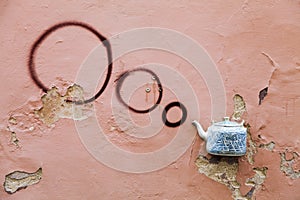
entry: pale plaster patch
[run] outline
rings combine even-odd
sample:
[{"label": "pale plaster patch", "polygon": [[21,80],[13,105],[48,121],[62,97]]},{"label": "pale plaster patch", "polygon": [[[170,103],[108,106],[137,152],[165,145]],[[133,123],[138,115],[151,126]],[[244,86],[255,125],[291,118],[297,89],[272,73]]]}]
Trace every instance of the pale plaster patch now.
[{"label": "pale plaster patch", "polygon": [[[15,110],[11,111],[6,128],[2,128],[11,133],[12,137],[11,141],[17,141],[14,139],[17,134],[23,133],[29,133],[34,134],[43,133],[51,131],[52,127],[45,125],[36,115],[34,111],[40,107],[40,101],[36,100],[30,100]],[[13,133],[16,133],[15,137]]]},{"label": "pale plaster patch", "polygon": [[198,167],[199,173],[205,174],[207,177],[228,187],[232,193],[232,197],[236,200],[251,200],[253,196],[255,191],[260,188],[264,181],[266,177],[266,172],[267,168],[255,168],[253,169],[256,174],[252,178],[248,178],[245,184],[253,187],[250,190],[246,195],[242,195],[240,189],[240,183],[236,180],[238,169],[238,157],[225,157],[213,156],[210,160],[206,157],[200,155],[196,161],[196,166]]},{"label": "pale plaster patch", "polygon": [[248,124],[246,124],[247,130],[247,150],[246,154],[247,160],[249,164],[253,165],[255,161],[254,159],[255,155],[257,152],[257,146],[252,137],[250,131],[250,125]]},{"label": "pale plaster patch", "polygon": [[42,168],[39,168],[36,172],[32,173],[25,172],[23,171],[15,171],[5,176],[4,188],[6,192],[11,194],[14,193],[20,189],[26,188],[28,186],[39,183],[42,177]]},{"label": "pale plaster patch", "polygon": [[259,190],[264,182],[267,176],[267,172],[268,168],[266,167],[256,168],[252,168],[256,175],[246,180],[245,185],[252,186],[250,190],[247,194],[243,195],[240,190],[240,184],[237,180],[237,174],[239,165],[238,162],[238,157],[226,157],[214,156],[210,159],[204,156],[200,155],[197,159],[195,163],[198,168],[199,173],[206,175],[209,178],[228,187],[232,193],[232,198],[235,200],[249,200],[253,199],[255,192]]},{"label": "pale plaster patch", "polygon": [[296,152],[284,152],[280,153],[281,162],[280,165],[280,170],[287,176],[292,179],[295,179],[300,178],[300,157],[298,153]]},{"label": "pale plaster patch", "polygon": [[205,175],[213,180],[223,184],[230,188],[240,188],[239,183],[237,183],[236,176],[238,169],[238,159],[234,157],[226,157],[214,156],[210,159],[204,156],[200,155],[197,159],[195,163],[198,168],[199,173],[205,174]]},{"label": "pale plaster patch", "polygon": [[10,115],[9,121],[8,119],[9,124],[16,125],[17,123],[17,119],[15,117],[11,116]]},{"label": "pale plaster patch", "polygon": [[84,93],[82,88],[75,84],[68,88],[65,95],[63,96],[59,93],[56,87],[51,88],[46,94],[41,97],[43,105],[40,109],[35,111],[35,113],[39,118],[42,121],[46,124],[49,125],[53,124],[62,118],[65,118],[77,120],[83,120],[87,118],[92,114],[92,104],[75,105],[74,103],[68,101],[84,101]]},{"label": "pale plaster patch", "polygon": [[14,145],[18,148],[20,148],[19,142],[19,138],[18,140],[17,136],[15,132],[11,132],[11,136],[10,143]]},{"label": "pale plaster patch", "polygon": [[259,147],[260,148],[270,151],[273,151],[275,147],[275,142],[272,141],[266,144],[260,144]]},{"label": "pale plaster patch", "polygon": [[11,139],[12,143],[18,146],[18,142],[15,134],[23,133],[27,133],[36,134],[45,133],[51,131],[57,121],[62,118],[67,118],[77,120],[82,120],[88,118],[92,114],[93,104],[76,105],[66,100],[83,100],[83,89],[77,85],[72,86],[68,87],[64,96],[61,95],[56,87],[51,88],[48,92],[39,99],[31,99],[23,105],[11,112],[10,113],[6,130],[12,133]]},{"label": "pale plaster patch", "polygon": [[234,105],[234,113],[232,115],[232,119],[235,120],[240,120],[244,112],[246,112],[246,105],[243,99],[243,97],[238,94],[237,94],[233,97]]},{"label": "pale plaster patch", "polygon": [[255,173],[254,177],[250,178],[247,179],[245,184],[249,186],[255,187],[260,186],[263,184],[266,178],[268,168],[267,167],[263,167],[261,168],[253,168],[253,170]]}]

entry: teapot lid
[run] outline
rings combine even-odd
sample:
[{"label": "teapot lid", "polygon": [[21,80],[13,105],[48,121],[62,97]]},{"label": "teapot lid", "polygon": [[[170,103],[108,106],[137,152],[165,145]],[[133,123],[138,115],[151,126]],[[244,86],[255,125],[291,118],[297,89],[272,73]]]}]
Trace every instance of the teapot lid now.
[{"label": "teapot lid", "polygon": [[229,117],[224,117],[224,120],[223,121],[214,123],[213,125],[219,126],[230,127],[238,127],[243,126],[244,120],[242,123],[234,122],[236,121],[231,121],[230,122]]}]

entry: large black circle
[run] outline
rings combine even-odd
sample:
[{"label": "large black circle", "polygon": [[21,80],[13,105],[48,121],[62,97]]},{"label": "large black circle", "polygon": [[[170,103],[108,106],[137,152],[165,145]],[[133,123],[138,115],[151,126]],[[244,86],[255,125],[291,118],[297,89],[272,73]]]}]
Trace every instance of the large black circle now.
[{"label": "large black circle", "polygon": [[[172,102],[166,106],[163,111],[162,115],[162,119],[166,126],[171,127],[175,127],[179,126],[184,123],[187,117],[187,111],[185,107],[182,103],[178,102]],[[172,122],[168,121],[167,116],[167,112],[173,107],[178,107],[180,108],[182,112],[182,116],[180,120],[176,122]]]},{"label": "large black circle", "polygon": [[[127,71],[120,75],[120,77],[117,81],[116,90],[116,94],[119,101],[125,106],[132,111],[138,113],[148,113],[155,109],[161,101],[163,92],[162,86],[158,76],[155,73],[148,69],[142,68],[139,68],[128,71]],[[156,102],[151,108],[143,110],[139,110],[132,107],[127,104],[126,103],[122,98],[120,93],[121,87],[126,77],[128,77],[132,72],[136,72],[137,71],[143,71],[149,73],[154,77],[156,82],[157,82],[159,94],[159,96]]]},{"label": "large black circle", "polygon": [[41,44],[50,34],[59,29],[68,26],[77,26],[85,29],[93,33],[102,43],[105,46],[107,54],[108,62],[108,69],[106,77],[102,87],[100,89],[94,96],[86,100],[82,101],[69,101],[76,104],[84,104],[89,103],[97,99],[104,91],[107,86],[111,76],[113,65],[112,58],[112,54],[110,42],[102,35],[92,27],[89,25],[82,22],[70,21],[66,21],[68,22],[63,22],[55,25],[49,28],[36,40],[32,46],[29,57],[28,64],[30,74],[32,79],[38,87],[42,89],[45,93],[49,90],[39,79],[35,70],[35,65],[34,61],[36,52],[38,48],[39,48]]}]

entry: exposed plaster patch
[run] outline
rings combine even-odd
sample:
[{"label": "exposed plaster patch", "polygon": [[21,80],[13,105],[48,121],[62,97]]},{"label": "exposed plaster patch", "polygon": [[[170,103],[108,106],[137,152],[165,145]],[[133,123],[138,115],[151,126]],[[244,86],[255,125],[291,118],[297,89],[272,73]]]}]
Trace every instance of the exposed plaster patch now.
[{"label": "exposed plaster patch", "polygon": [[255,192],[261,188],[267,176],[267,172],[268,168],[266,167],[260,167],[262,168],[256,167],[258,168],[253,168],[253,170],[255,173],[254,177],[250,178],[247,179],[245,185],[250,186],[252,187],[250,191],[245,195],[247,198],[248,199],[252,199],[252,197],[255,193]]},{"label": "exposed plaster patch", "polygon": [[195,163],[198,168],[199,173],[205,174],[207,177],[228,187],[232,192],[233,197],[236,199],[237,196],[241,196],[239,188],[240,188],[240,184],[237,182],[236,177],[238,169],[238,158],[234,157],[226,157],[214,156],[210,159],[204,156],[200,155],[197,159]]},{"label": "exposed plaster patch", "polygon": [[17,136],[15,132],[11,132],[11,134],[10,143],[14,145],[18,148],[20,148],[19,142],[19,138],[18,140]]},{"label": "exposed plaster patch", "polygon": [[238,200],[251,200],[256,191],[261,188],[261,186],[264,182],[266,178],[267,167],[257,168],[252,168],[255,173],[254,177],[248,178],[246,181],[245,185],[251,186],[251,188],[247,194],[242,195],[240,189],[240,184],[236,178],[238,170],[238,157],[229,157],[213,156],[209,160],[207,157],[200,155],[197,159],[195,163],[198,168],[199,172],[205,175],[209,178],[228,187],[232,193],[233,199]]},{"label": "exposed plaster patch", "polygon": [[9,124],[16,125],[17,123],[17,119],[15,117],[11,116],[10,115],[9,121],[8,119]]},{"label": "exposed plaster patch", "polygon": [[248,124],[246,124],[247,130],[247,149],[246,156],[249,164],[253,165],[255,161],[254,158],[254,157],[257,152],[257,146],[252,137],[250,131],[250,125]]},{"label": "exposed plaster patch", "polygon": [[275,147],[275,142],[272,141],[266,144],[260,144],[259,147],[260,148],[270,151],[274,151],[273,150]]},{"label": "exposed plaster patch", "polygon": [[15,146],[15,149],[11,151],[15,151],[17,149],[21,148],[20,143],[19,145],[20,141],[17,136],[16,132],[12,131],[11,130],[9,126],[6,127],[8,128],[4,131],[7,132],[10,134],[9,145],[11,145]]},{"label": "exposed plaster patch", "polygon": [[42,103],[40,99],[31,99],[29,100],[18,108],[10,112],[6,127],[5,126],[1,127],[2,130],[9,131],[11,135],[10,143],[15,145],[15,146],[19,147],[19,141],[16,134],[25,133],[30,133],[35,135],[40,134],[46,133],[52,130],[55,125],[54,123],[61,118],[69,118],[77,120],[82,120],[88,118],[92,113],[92,104],[78,105],[65,101],[68,100],[79,100],[83,99],[83,91],[81,87],[77,85],[75,85],[68,87],[64,96],[60,95],[57,88],[53,88],[46,94],[42,96]]},{"label": "exposed plaster patch", "polygon": [[42,168],[39,168],[36,172],[32,173],[28,173],[23,171],[15,171],[5,176],[4,188],[6,192],[10,194],[14,193],[19,190],[27,187],[28,186],[39,183],[42,177]]},{"label": "exposed plaster patch", "polygon": [[234,112],[232,116],[232,119],[235,120],[240,120],[243,114],[246,110],[246,105],[243,99],[243,97],[238,94],[235,94],[234,98],[233,96],[234,106]]},{"label": "exposed plaster patch", "polygon": [[46,94],[42,96],[42,101],[43,105],[40,109],[35,112],[36,114],[45,124],[50,125],[57,121],[61,118],[67,118],[77,120],[82,120],[87,118],[91,115],[92,104],[76,105],[66,101],[70,100],[75,101],[81,100],[82,102],[84,99],[84,94],[83,90],[80,86],[76,85],[71,86],[67,89],[66,94],[63,96],[59,93],[56,87],[51,88]]},{"label": "exposed plaster patch", "polygon": [[247,179],[245,184],[249,186],[255,187],[259,186],[263,184],[266,178],[268,168],[267,167],[263,167],[261,168],[253,168],[253,170],[255,173],[254,177],[250,178]]},{"label": "exposed plaster patch", "polygon": [[34,110],[39,108],[40,106],[40,101],[34,101],[30,100],[23,105],[18,108],[10,113],[10,116],[8,120],[7,127],[5,130],[11,132],[15,132],[16,134],[25,133],[32,133],[34,130],[34,134],[41,132],[43,133],[51,130],[51,127],[49,126],[44,125],[42,121],[35,115],[35,111]]},{"label": "exposed plaster patch", "polygon": [[284,152],[280,153],[281,162],[280,165],[280,170],[287,176],[291,178],[291,179],[295,179],[300,178],[300,167],[298,167],[300,163],[300,157],[298,153],[296,152]]}]

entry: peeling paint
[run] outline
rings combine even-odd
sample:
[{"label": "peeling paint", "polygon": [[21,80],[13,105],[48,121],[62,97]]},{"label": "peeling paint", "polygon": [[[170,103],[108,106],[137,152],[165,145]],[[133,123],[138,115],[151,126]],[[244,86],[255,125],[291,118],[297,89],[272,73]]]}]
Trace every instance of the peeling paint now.
[{"label": "peeling paint", "polygon": [[270,151],[273,151],[275,147],[275,142],[272,141],[266,144],[260,144],[259,147],[260,148]]},{"label": "peeling paint", "polygon": [[10,117],[8,120],[9,124],[16,125],[17,123],[17,119],[15,117],[11,116]]},{"label": "peeling paint", "polygon": [[20,148],[19,142],[19,138],[18,140],[17,136],[15,132],[11,132],[11,134],[10,143],[14,145],[18,148]]},{"label": "peeling paint", "polygon": [[266,178],[268,168],[267,167],[264,167],[260,168],[253,168],[253,170],[255,173],[254,177],[250,178],[247,179],[246,184],[246,185],[255,187],[255,186],[263,184],[263,183]]},{"label": "peeling paint", "polygon": [[299,154],[296,152],[281,152],[280,155],[281,161],[280,166],[280,170],[287,176],[292,179],[295,179],[300,178],[300,168],[296,166],[298,165],[299,167],[300,161]]},{"label": "peeling paint", "polygon": [[[17,136],[16,132],[12,131],[11,130],[9,126],[7,126],[7,130],[6,131],[10,133],[10,137],[9,144],[13,145],[17,148],[16,149],[22,148],[21,147],[19,143],[20,142]],[[16,118],[10,118],[9,120],[9,124],[10,123],[16,125],[17,123],[15,119]],[[12,119],[14,119],[13,122],[14,123],[12,123]],[[13,149],[12,151],[14,151]]]},{"label": "peeling paint", "polygon": [[43,105],[40,109],[36,111],[36,114],[45,124],[50,125],[57,121],[61,118],[67,118],[77,120],[82,120],[87,118],[91,114],[92,104],[76,105],[66,101],[70,100],[75,101],[84,101],[84,93],[81,87],[77,85],[73,85],[68,88],[66,94],[63,96],[59,93],[56,87],[51,88],[43,97],[42,95],[42,101]]},{"label": "peeling paint", "polygon": [[233,96],[234,106],[234,112],[232,116],[232,119],[235,120],[240,120],[244,112],[246,112],[246,105],[243,99],[243,97],[238,94],[235,94],[234,98]]},{"label": "peeling paint", "polygon": [[247,179],[245,185],[250,186],[252,187],[250,191],[248,192],[246,196],[251,199],[252,197],[258,189],[260,189],[264,182],[267,176],[267,172],[268,168],[266,167],[260,167],[262,168],[256,167],[258,168],[253,168],[253,170],[255,173],[254,177],[250,178]]},{"label": "peeling paint", "polygon": [[32,173],[30,173],[22,171],[15,171],[5,176],[4,188],[6,192],[10,194],[14,193],[19,190],[27,187],[28,186],[33,185],[39,183],[42,177],[42,168],[39,168],[36,172]]},{"label": "peeling paint", "polygon": [[228,157],[214,156],[210,159],[206,158],[208,157],[202,156],[200,155],[196,161],[196,164],[200,173],[204,174],[210,178],[214,180],[227,186],[228,186],[232,183],[229,182],[235,182],[236,180],[236,176],[238,169],[238,161],[237,157]]},{"label": "peeling paint", "polygon": [[43,133],[50,131],[51,131],[52,127],[44,125],[42,121],[36,116],[35,111],[37,109],[40,107],[40,101],[30,100],[23,105],[16,109],[10,112],[10,116],[8,120],[7,119],[7,124],[5,130],[10,132],[13,133],[13,132],[17,134],[26,133],[32,133],[36,134],[40,132]]},{"label": "peeling paint", "polygon": [[210,159],[204,156],[200,155],[197,159],[195,163],[198,168],[199,173],[206,175],[209,178],[228,187],[232,192],[232,194],[235,199],[239,196],[240,197],[241,195],[239,190],[240,186],[240,184],[238,183],[236,178],[238,170],[238,158],[236,157],[228,157],[214,156]]},{"label": "peeling paint", "polygon": [[209,160],[207,157],[200,155],[197,159],[195,163],[198,168],[199,172],[200,173],[205,175],[209,178],[228,187],[232,193],[233,199],[238,200],[251,200],[256,191],[260,189],[266,178],[266,174],[268,169],[267,167],[257,168],[252,168],[255,173],[254,177],[248,178],[244,184],[251,187],[250,191],[246,195],[242,195],[240,188],[241,184],[237,180],[237,175],[239,164],[238,157],[230,157],[212,156]]},{"label": "peeling paint", "polygon": [[250,125],[248,124],[246,124],[247,130],[247,150],[246,154],[247,160],[249,164],[253,165],[255,161],[254,158],[254,157],[257,152],[257,146],[252,137],[250,131]]},{"label": "peeling paint", "polygon": [[[1,101],[0,168],[3,184],[5,175],[16,170],[35,171],[41,162],[49,168],[47,175],[40,184],[32,186],[13,195],[6,194],[4,190],[0,191],[0,199],[54,199],[67,197],[73,199],[99,199],[139,199],[164,200],[230,199],[231,189],[200,174],[194,164],[199,148],[205,153],[204,142],[197,138],[194,146],[171,166],[153,173],[137,175],[117,172],[95,161],[83,148],[75,131],[72,120],[58,118],[59,121],[50,125],[45,124],[35,112],[43,106],[41,101],[40,90],[30,81],[25,64],[31,44],[41,32],[51,24],[71,19],[84,19],[110,37],[138,27],[155,27],[174,30],[191,38],[204,48],[216,64],[226,92],[227,106],[222,108],[231,116],[232,112],[228,110],[232,97],[238,93],[246,103],[246,110],[241,117],[251,124],[249,134],[247,156],[239,157],[237,181],[230,184],[234,189],[235,197],[241,199],[299,199],[299,179],[293,179],[300,168],[299,155],[300,136],[298,132],[300,126],[297,122],[299,118],[300,30],[299,0],[289,1],[268,0],[252,1],[171,1],[162,1],[158,3],[154,1],[103,1],[97,0],[87,3],[80,1],[54,1],[34,0],[13,2],[2,0],[1,5],[1,75]],[[53,34],[40,49],[36,62],[37,73],[47,86],[56,85],[59,89],[59,94],[64,95],[66,90],[74,81],[86,57],[97,44],[93,35],[77,29],[70,28]],[[162,63],[174,69],[186,79],[195,93],[201,112],[201,120],[204,126],[208,126],[213,108],[212,103],[218,101],[218,97],[212,98],[205,82],[211,78],[198,74],[183,56],[155,50],[147,49],[127,54],[116,59],[113,76],[146,63]],[[112,113],[110,96],[109,92],[96,102],[95,112],[107,138],[118,147],[125,150],[144,152],[156,144],[168,144],[177,131],[165,128],[155,137],[134,141],[133,134],[134,130],[126,121],[119,123],[119,112],[111,123],[107,123]],[[256,190],[255,186],[245,186],[246,180],[256,177],[255,168],[262,168],[269,167],[264,183],[259,186],[261,190]],[[95,72],[89,71],[103,82],[106,65],[100,63],[107,58],[100,51],[90,64],[95,67]],[[162,104],[164,105],[180,93],[172,93],[166,88]],[[144,103],[145,94],[137,100],[145,104],[152,103],[153,89],[149,80],[148,102]],[[259,107],[258,91],[269,86],[268,94]],[[137,125],[147,125],[149,118],[141,119],[130,113]],[[181,49],[196,56],[200,52],[190,51],[188,45],[183,44]],[[161,43],[167,47],[174,47],[165,40],[168,35],[161,35]],[[181,93],[185,91],[179,82],[174,87]],[[210,162],[222,163],[205,155]],[[21,147],[14,152],[16,140]],[[137,39],[127,42],[131,47]],[[113,91],[115,86],[110,85],[109,91]],[[89,180],[84,184],[78,180]],[[167,80],[161,80],[165,85]],[[212,92],[219,92],[217,88]],[[134,165],[139,163],[128,163]]]},{"label": "peeling paint", "polygon": [[42,133],[49,132],[55,126],[55,122],[62,118],[65,118],[77,120],[82,120],[87,118],[91,115],[93,107],[92,104],[76,105],[66,101],[69,100],[83,100],[83,90],[79,85],[74,85],[67,88],[65,95],[63,96],[58,92],[58,88],[54,87],[50,90],[38,100],[31,100],[27,102],[23,105],[13,111],[11,111],[8,120],[7,128],[9,132],[14,132],[12,138],[13,143],[17,146],[17,142],[15,133],[32,133],[36,134],[40,132]]}]

